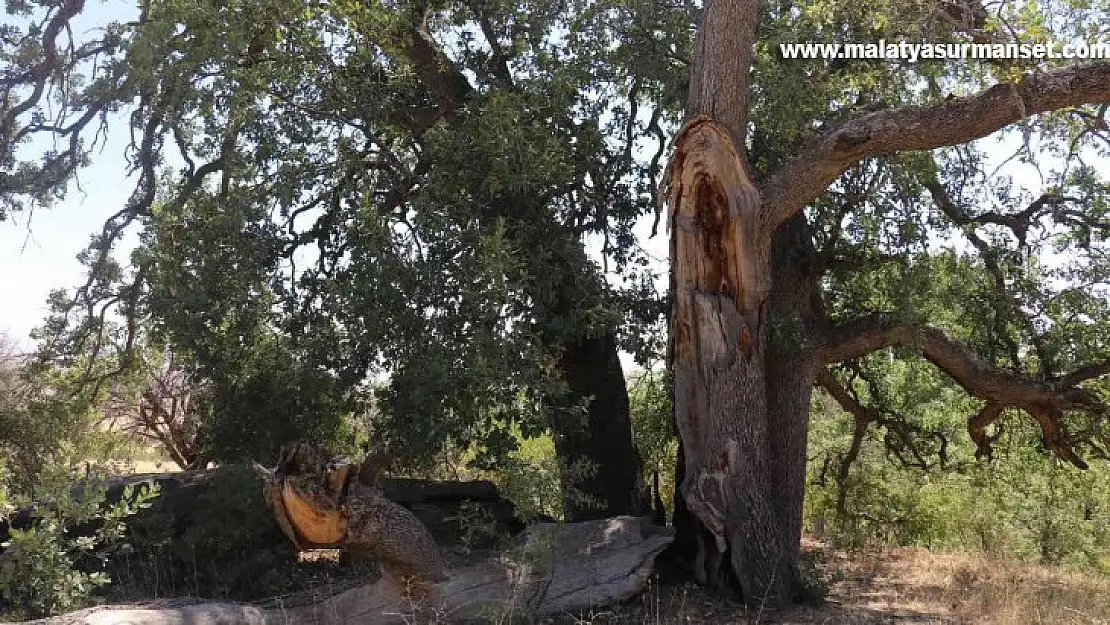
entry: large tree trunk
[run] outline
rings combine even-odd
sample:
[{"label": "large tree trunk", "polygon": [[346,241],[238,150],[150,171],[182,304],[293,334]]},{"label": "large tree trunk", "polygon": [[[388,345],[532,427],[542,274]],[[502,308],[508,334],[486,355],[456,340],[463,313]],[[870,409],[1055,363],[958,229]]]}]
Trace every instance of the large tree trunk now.
[{"label": "large tree trunk", "polygon": [[734,575],[744,599],[753,603],[787,600],[792,594],[796,576],[784,507],[772,493],[773,482],[781,477],[769,464],[771,440],[785,440],[787,433],[771,435],[767,376],[767,296],[770,282],[769,259],[759,253],[762,247],[755,237],[760,195],[746,172],[731,134],[726,127],[700,116],[685,124],[677,139],[672,176],[672,278],[674,297],[672,366],[675,380],[675,416],[683,443],[682,498],[694,521],[686,529],[695,533],[694,573],[699,581],[715,586],[728,585]]},{"label": "large tree trunk", "polygon": [[766,362],[768,393],[769,436],[767,454],[771,475],[771,496],[775,498],[784,526],[784,559],[796,563],[800,553],[806,473],[806,450],[812,389],[821,365],[815,333],[822,307],[813,264],[816,260],[809,227],[803,215],[797,214],[777,231],[772,248],[772,288],[768,298],[768,348]]},{"label": "large tree trunk", "polygon": [[800,349],[782,341],[790,333],[779,331],[792,316],[787,298],[772,297],[772,235],[763,218],[760,194],[743,157],[747,124],[747,90],[759,3],[736,0],[715,0],[707,4],[699,29],[688,109],[690,116],[677,135],[668,178],[671,234],[672,330],[671,364],[675,381],[675,417],[683,444],[681,501],[689,515],[680,514],[680,530],[694,537],[679,540],[689,550],[696,579],[714,586],[737,584],[745,602],[778,604],[792,599],[797,580],[795,526],[800,531],[800,469],[804,471],[804,415],[807,373],[769,379],[768,375],[784,376],[785,359]]}]

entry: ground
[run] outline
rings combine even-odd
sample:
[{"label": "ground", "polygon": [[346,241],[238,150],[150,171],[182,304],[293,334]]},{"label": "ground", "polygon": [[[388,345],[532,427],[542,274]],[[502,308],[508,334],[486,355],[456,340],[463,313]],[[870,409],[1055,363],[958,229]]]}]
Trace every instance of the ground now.
[{"label": "ground", "polygon": [[[896,548],[849,554],[810,543],[808,547],[817,552],[821,571],[829,581],[830,591],[826,602],[818,607],[800,607],[785,611],[750,609],[727,599],[711,596],[694,584],[653,584],[638,601],[580,614],[570,614],[548,621],[543,625],[710,625],[732,624],[833,625],[874,625],[887,623],[1017,625],[1110,625],[1110,577],[1031,565],[974,555],[934,553],[924,549]],[[360,583],[344,566],[323,573],[316,588],[266,603],[290,606],[319,600]],[[333,559],[336,552],[312,552],[304,556],[314,559]]]},{"label": "ground", "polygon": [[677,586],[655,585],[635,604],[560,619],[558,624],[695,624],[754,623],[855,625],[895,623],[1015,625],[1110,625],[1110,578],[966,554],[940,554],[921,549],[899,548],[851,554],[819,547],[820,567],[831,583],[827,601],[821,607],[800,607],[785,611],[758,610],[710,596],[691,583]]}]

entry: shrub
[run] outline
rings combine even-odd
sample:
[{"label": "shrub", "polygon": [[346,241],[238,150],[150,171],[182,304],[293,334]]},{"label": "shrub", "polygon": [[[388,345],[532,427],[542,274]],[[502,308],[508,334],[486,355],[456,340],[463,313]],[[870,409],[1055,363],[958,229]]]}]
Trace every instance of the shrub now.
[{"label": "shrub", "polygon": [[261,480],[245,465],[230,465],[185,478],[181,485],[167,488],[158,502],[130,521],[132,548],[128,556],[112,563],[120,583],[117,593],[122,596],[160,596],[183,593],[209,597],[250,599],[283,592],[297,584],[291,571],[297,566],[296,552],[277,525],[264,499]]},{"label": "shrub", "polygon": [[678,436],[673,415],[673,406],[668,377],[662,372],[644,372],[630,384],[629,393],[631,418],[635,443],[644,464],[644,484],[653,484],[654,474],[658,474],[660,496],[668,510],[668,514],[673,513],[673,498],[668,494],[674,492],[676,463],[678,448]]},{"label": "shrub", "polygon": [[[79,497],[73,497],[67,490],[55,499],[54,504],[38,506],[34,523],[27,529],[10,529],[9,540],[1,546],[5,549],[0,555],[0,597],[16,615],[36,618],[48,616],[78,608],[90,602],[96,591],[109,583],[111,579],[104,569],[108,560],[121,544],[126,532],[125,520],[143,508],[147,508],[157,495],[157,489],[125,490],[121,500],[111,505],[106,505],[104,488],[86,485]],[[80,530],[94,528],[90,533]]]},{"label": "shrub", "polygon": [[[1040,435],[1036,424],[1022,414],[1004,421],[1006,435],[996,443],[994,460],[988,463],[974,458],[974,445],[959,429],[949,436],[946,465],[935,464],[927,471],[901,464],[885,450],[879,432],[866,438],[843,486],[837,482],[837,467],[849,443],[851,420],[818,393],[809,437],[809,484],[805,502],[807,527],[840,546],[852,548],[874,545],[918,546],[936,550],[979,552],[1031,562],[1107,571],[1110,553],[1110,466],[1104,460],[1093,459],[1089,470],[1081,471],[1054,458],[1038,447]],[[945,418],[961,426],[969,411],[938,394],[933,406],[922,404],[923,417],[934,418],[932,427],[945,426]],[[845,495],[845,515],[837,511],[837,493],[843,487]]]}]

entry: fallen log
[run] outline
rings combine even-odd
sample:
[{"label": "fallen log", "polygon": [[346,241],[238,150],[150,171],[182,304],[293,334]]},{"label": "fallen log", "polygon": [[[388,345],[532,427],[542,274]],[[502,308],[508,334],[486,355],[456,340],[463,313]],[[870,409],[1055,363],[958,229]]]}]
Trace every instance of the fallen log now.
[{"label": "fallen log", "polygon": [[[342,585],[353,583],[369,563],[358,553],[345,554],[335,563],[332,555],[300,558],[276,521],[263,496],[263,479],[246,465],[225,465],[214,469],[164,474],[151,474],[109,478],[106,484],[108,502],[119,501],[127,487],[158,486],[161,492],[152,505],[126,520],[128,528],[125,540],[112,551],[106,569],[98,557],[83,558],[77,565],[84,572],[105,571],[114,582],[105,592],[133,597],[170,597],[182,594],[231,601],[250,602],[265,597],[297,593],[313,587],[316,576],[330,576]],[[489,548],[506,537],[516,535],[526,527],[509,501],[499,495],[496,485],[485,481],[449,482],[382,477],[378,483],[387,498],[407,508],[428,528],[436,542],[447,552]],[[95,521],[67,528],[70,536],[94,536],[99,524]],[[27,509],[13,519],[13,527],[24,529],[34,521],[33,510]],[[8,538],[7,526],[0,522],[0,545]],[[83,494],[79,484],[71,495]],[[0,546],[0,559],[6,556],[4,548]],[[0,612],[4,609],[4,599],[0,596]]]},{"label": "fallen log", "polygon": [[484,618],[499,622],[504,617],[540,617],[585,610],[629,599],[642,592],[652,572],[655,558],[673,539],[672,530],[651,524],[645,517],[624,517],[565,524],[544,523],[531,526],[518,539],[516,548],[449,571],[447,580],[426,586],[423,596],[416,596],[394,577],[386,576],[311,605],[286,609],[271,606],[222,603],[200,603],[170,606],[102,606],[50,619],[28,622],[46,625],[264,625],[308,623],[323,625],[391,625],[415,622],[456,622]]},{"label": "fallen log", "polygon": [[[510,501],[501,496],[495,484],[484,480],[444,482],[420,479],[381,477],[379,485],[385,497],[411,510],[426,526],[440,544],[457,544],[465,530],[461,525],[466,509],[489,520],[494,535],[513,535],[526,527]],[[105,501],[110,505],[119,502],[128,486],[137,492],[140,488],[157,486],[162,494],[151,509],[138,512],[136,520],[155,515],[166,515],[181,527],[188,524],[187,517],[197,508],[199,496],[215,481],[233,472],[250,473],[244,465],[227,465],[213,469],[109,477],[103,484],[106,490]],[[9,538],[9,528],[24,530],[31,526],[35,518],[35,507],[23,507],[8,518],[0,518],[0,545]],[[71,489],[70,495],[77,500],[83,495],[85,484],[79,483]],[[75,535],[89,535],[97,528],[90,524],[84,531],[77,530]]]}]

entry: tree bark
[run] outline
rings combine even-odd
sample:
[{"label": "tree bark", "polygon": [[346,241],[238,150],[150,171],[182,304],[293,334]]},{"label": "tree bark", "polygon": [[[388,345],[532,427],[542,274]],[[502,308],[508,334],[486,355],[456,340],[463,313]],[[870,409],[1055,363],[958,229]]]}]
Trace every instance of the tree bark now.
[{"label": "tree bark", "polygon": [[[599,336],[586,337],[566,347],[559,364],[561,372],[573,399],[590,398],[584,417],[571,414],[556,415],[553,421],[557,456],[564,461],[586,460],[595,470],[580,478],[571,471],[562,471],[561,478],[564,501],[564,515],[567,521],[581,521],[644,512],[644,503],[641,491],[641,461],[632,442],[628,393],[619,357],[615,333],[609,332]],[[586,494],[597,501],[592,503],[575,496],[576,491]]]},{"label": "tree bark", "polygon": [[800,554],[806,474],[806,451],[812,389],[823,363],[817,350],[817,327],[823,312],[819,288],[812,266],[816,259],[811,230],[803,215],[796,215],[775,234],[772,251],[772,286],[768,299],[768,338],[767,367],[769,435],[767,452],[771,475],[771,491],[784,524],[784,551],[782,556],[793,567]]},{"label": "tree bark", "polygon": [[[699,28],[687,120],[677,137],[668,176],[671,232],[672,332],[671,364],[675,381],[675,418],[683,443],[681,501],[689,515],[680,514],[680,529],[694,538],[679,537],[679,544],[693,549],[693,573],[700,582],[728,587],[734,579],[745,602],[777,604],[791,600],[796,584],[796,545],[791,537],[800,530],[800,487],[797,448],[804,448],[804,424],[796,394],[807,381],[807,375],[785,377],[794,383],[768,385],[768,372],[781,373],[768,362],[781,362],[792,353],[785,343],[768,345],[768,316],[790,318],[789,299],[767,301],[772,286],[770,234],[761,216],[761,197],[743,156],[748,118],[747,102],[758,2],[741,0],[718,0],[708,3]],[[796,439],[798,422],[802,422],[802,439]]]},{"label": "tree bark", "polygon": [[450,568],[449,579],[426,587],[424,596],[417,596],[388,576],[307,606],[270,608],[228,603],[203,603],[172,607],[104,606],[34,623],[62,625],[170,625],[189,624],[253,625],[299,623],[379,625],[436,622],[508,621],[566,614],[619,602],[640,595],[652,574],[655,556],[672,541],[670,530],[653,526],[643,518],[619,517],[576,524],[538,524],[528,529],[516,554],[496,554],[481,561]]},{"label": "tree bark", "polygon": [[[786,531],[791,525],[783,516],[788,506],[771,497],[772,471],[768,463],[770,445],[767,377],[766,307],[771,275],[767,249],[759,239],[759,194],[744,165],[731,129],[700,115],[685,123],[676,140],[671,173],[671,253],[673,302],[671,363],[675,381],[675,417],[683,443],[683,478],[680,486],[683,502],[694,519],[686,531],[695,531],[694,575],[701,583],[726,587],[734,575],[744,599],[752,603],[778,603],[791,597],[796,578]],[[785,483],[792,471],[781,471]]]}]

